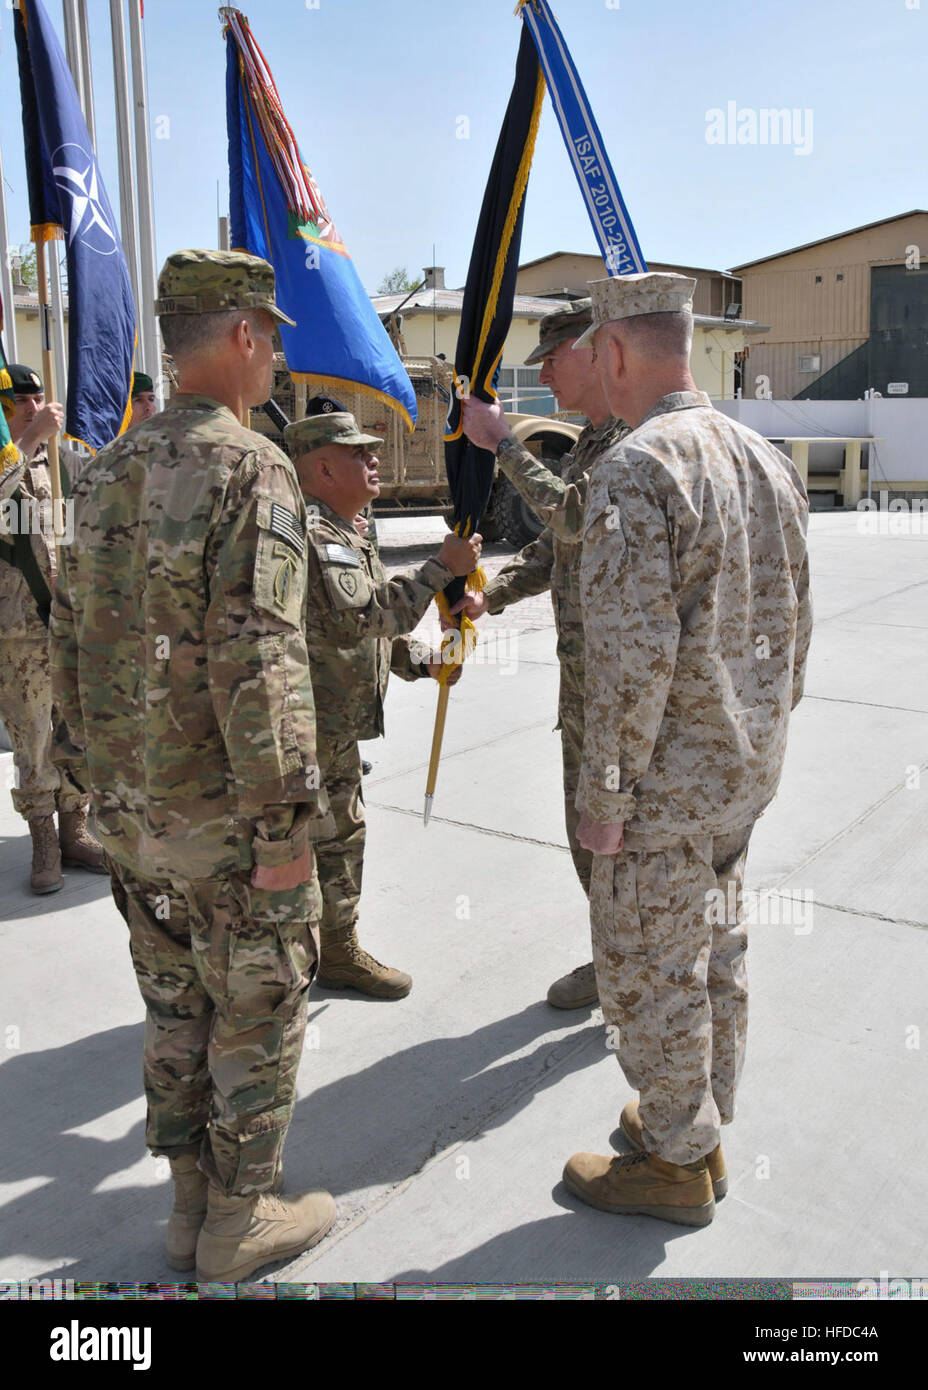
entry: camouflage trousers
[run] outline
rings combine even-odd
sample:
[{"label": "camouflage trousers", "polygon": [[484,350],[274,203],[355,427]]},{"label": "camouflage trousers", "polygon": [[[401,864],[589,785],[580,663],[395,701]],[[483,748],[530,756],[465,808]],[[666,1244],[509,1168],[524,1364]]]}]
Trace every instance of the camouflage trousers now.
[{"label": "camouflage trousers", "polygon": [[328,840],[315,842],[315,848],[323,905],[320,929],[322,942],[338,940],[355,927],[359,913],[366,832],[359,747],[356,740],[331,740],[319,737],[317,744],[317,758],[335,823],[335,834]]},{"label": "camouflage trousers", "polygon": [[561,734],[565,820],[568,842],[575,869],[584,892],[589,898],[593,857],[591,852],[581,847],[576,836],[580,817],[575,805],[582,759],[584,724],[584,712],[582,694],[577,698],[565,700],[562,681],[562,694],[559,711],[559,729]]},{"label": "camouflage trousers", "polygon": [[747,1022],[746,932],[741,905],[743,874],[752,824],[730,835],[664,839],[627,837],[625,847],[615,856],[594,857],[590,902],[596,978],[610,1046],[617,1046],[619,1061],[628,1083],[640,1093],[639,1108],[646,1148],[668,1161],[683,1164],[707,1154],[720,1142],[720,1124],[731,1122],[745,1053]]},{"label": "camouflage trousers", "polygon": [[287,893],[253,889],[246,872],[210,881],[156,881],[138,876],[110,860],[113,895],[129,929],[131,955],[146,1010],[144,1079],[148,1110],[146,1141],[152,1152],[170,1157],[198,1149],[202,1171],[227,1194],[244,1196],[272,1188],[293,1108],[296,1077],[305,1032],[308,988],[317,968],[320,898],[317,878]]},{"label": "camouflage trousers", "polygon": [[10,736],[17,783],[10,791],[14,808],[26,820],[52,815],[56,810],[73,812],[87,805],[89,799],[52,763],[52,705],[47,636],[0,639],[0,716]]}]

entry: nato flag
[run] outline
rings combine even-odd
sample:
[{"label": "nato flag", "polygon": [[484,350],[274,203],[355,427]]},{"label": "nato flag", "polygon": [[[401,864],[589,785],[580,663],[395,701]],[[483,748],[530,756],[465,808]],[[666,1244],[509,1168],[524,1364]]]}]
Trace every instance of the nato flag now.
[{"label": "nato flag", "polygon": [[130,279],[112,209],[98,171],[95,155],[67,63],[56,35],[40,0],[22,0],[15,17],[33,241],[40,242],[65,234],[69,295],[69,373],[65,424],[67,433],[96,451],[121,432],[129,408],[136,329],[136,318]]}]

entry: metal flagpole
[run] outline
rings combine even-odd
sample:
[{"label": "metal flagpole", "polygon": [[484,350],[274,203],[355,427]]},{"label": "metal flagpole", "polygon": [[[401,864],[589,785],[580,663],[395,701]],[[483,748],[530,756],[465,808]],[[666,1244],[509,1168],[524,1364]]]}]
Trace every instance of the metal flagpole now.
[{"label": "metal flagpole", "polygon": [[[110,0],[111,33],[112,39],[120,197],[121,238],[135,301],[137,322],[141,325],[142,313],[142,297],[136,231],[136,181],[130,130],[129,104],[130,100],[125,21],[122,0]],[[143,350],[142,361],[145,361],[143,334],[140,329]]]},{"label": "metal flagpole", "polygon": [[66,56],[81,106],[82,111],[86,112],[86,104],[83,86],[83,72],[80,56],[80,27],[76,0],[62,0],[65,34]]},{"label": "metal flagpole", "polygon": [[95,122],[91,54],[86,0],[78,0],[78,52],[81,66],[83,95],[83,112],[93,148],[96,152]]},{"label": "metal flagpole", "polygon": [[18,354],[15,315],[15,306],[10,258],[12,249],[9,243],[5,199],[5,187],[3,175],[2,154],[0,152],[0,259],[0,286],[5,316],[4,329],[4,337],[8,360],[14,362],[18,361]]},{"label": "metal flagpole", "polygon": [[153,378],[157,405],[160,409],[163,402],[160,331],[154,310],[157,277],[146,70],[141,0],[129,0],[129,32],[131,52],[133,94],[135,114],[135,146],[138,201],[139,253],[142,299],[140,309],[141,337],[146,355],[146,369]]}]

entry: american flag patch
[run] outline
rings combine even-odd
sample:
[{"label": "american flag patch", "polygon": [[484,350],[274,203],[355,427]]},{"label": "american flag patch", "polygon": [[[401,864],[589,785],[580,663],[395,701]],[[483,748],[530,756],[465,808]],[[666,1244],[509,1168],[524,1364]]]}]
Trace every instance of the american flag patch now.
[{"label": "american flag patch", "polygon": [[271,505],[270,531],[282,539],[289,545],[302,557],[305,550],[305,537],[297,516],[281,505],[275,502]]}]

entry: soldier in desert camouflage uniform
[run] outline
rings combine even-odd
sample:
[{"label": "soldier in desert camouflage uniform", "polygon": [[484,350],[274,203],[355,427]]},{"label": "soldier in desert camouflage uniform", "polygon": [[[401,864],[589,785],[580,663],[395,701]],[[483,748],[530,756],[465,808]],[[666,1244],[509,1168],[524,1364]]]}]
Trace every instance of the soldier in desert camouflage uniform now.
[{"label": "soldier in desert camouflage uniform", "polygon": [[384,734],[384,699],[390,671],[407,681],[440,674],[441,656],[421,660],[405,635],[417,625],[434,597],[457,575],[466,575],[479,564],[480,538],[446,536],[438,553],[416,571],[387,578],[377,553],[351,519],[379,493],[378,462],[370,447],[384,441],[359,431],[355,417],[325,397],[310,403],[308,418],[292,424],[284,431],[310,513],[307,636],[318,723],[318,759],[335,822],[335,836],[316,847],[323,902],[321,933],[322,956],[317,983],[332,989],[352,988],[377,998],[400,998],[409,993],[413,982],[407,973],[382,965],[360,946],[356,930],[366,833],[358,741]]},{"label": "soldier in desert camouflage uniform", "polygon": [[311,840],[332,830],[315,763],[315,723],[305,636],[306,513],[291,462],[277,447],[241,425],[246,411],[270,396],[277,309],[271,265],[243,253],[186,251],[170,256],[160,275],[158,307],[166,346],[177,360],[181,389],[162,414],[139,424],[101,451],[74,488],[75,528],[52,609],[54,687],[71,740],[55,749],[63,765],[84,748],[100,834],[111,864],[114,897],[128,925],[133,962],[147,1012],[144,1068],[150,1149],[171,1159],[176,1204],[168,1230],[168,1259],[174,1268],[197,1267],[199,1278],[236,1281],[271,1259],[295,1254],[320,1239],[335,1218],[334,1202],[326,1192],[281,1199],[274,1195],[304,1036],[307,992],[316,967],[321,900]]},{"label": "soldier in desert camouflage uniform", "polygon": [[619,1035],[618,1057],[629,1084],[640,1092],[622,1111],[621,1127],[637,1152],[613,1158],[575,1154],[564,1169],[565,1183],[580,1198],[607,1211],[650,1214],[691,1226],[707,1224],[727,1184],[719,1124],[731,1122],[744,1054],[747,1015],[746,934],[740,911],[718,911],[718,890],[731,882],[738,901],[752,824],[776,794],[784,757],[790,710],[800,698],[811,626],[806,545],[809,499],[792,463],[760,436],[716,411],[689,374],[693,279],[653,272],[594,282],[592,340],[609,405],[632,424],[632,433],[595,463],[589,482],[581,570],[587,676],[578,837],[594,854],[590,901],[596,973],[605,1019]]},{"label": "soldier in desert camouflage uniform", "polygon": [[[64,411],[58,402],[45,403],[41,378],[31,367],[10,363],[14,408],[9,420],[11,438],[22,458],[0,477],[0,496],[18,524],[25,524],[29,507],[29,536],[0,535],[0,713],[13,746],[17,785],[12,791],[13,806],[28,823],[33,845],[30,887],[39,895],[56,891],[63,887],[62,864],[105,874],[102,848],[87,830],[88,799],[66,770],[60,771],[52,763],[52,699],[48,655],[48,609],[56,564],[46,440],[61,428]],[[21,568],[25,551],[29,563],[32,586]],[[59,822],[57,832],[53,815],[57,809]]]},{"label": "soldier in desert camouflage uniform", "polygon": [[[610,415],[598,375],[592,367],[592,351],[573,352],[574,342],[593,322],[589,299],[556,310],[541,320],[538,346],[526,360],[526,365],[542,362],[539,381],[551,387],[561,409],[583,413],[589,422],[565,460],[560,478],[539,461],[511,434],[500,406],[490,406],[473,396],[463,403],[463,428],[476,445],[495,451],[500,468],[546,525],[540,537],[507,563],[481,594],[465,596],[452,611],[464,611],[474,620],[486,613],[498,614],[515,601],[550,589],[554,608],[560,676],[558,727],[561,733],[565,817],[568,843],[581,886],[588,897],[592,857],[576,838],[578,815],[575,807],[583,740],[584,660],[579,584],[580,554],[587,483],[592,462],[624,436],[627,427]],[[555,981],[548,991],[548,1002],[561,1009],[585,1008],[598,1000],[592,962]]]}]

